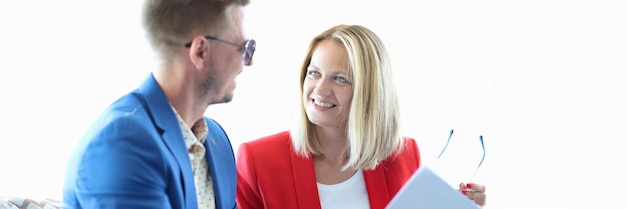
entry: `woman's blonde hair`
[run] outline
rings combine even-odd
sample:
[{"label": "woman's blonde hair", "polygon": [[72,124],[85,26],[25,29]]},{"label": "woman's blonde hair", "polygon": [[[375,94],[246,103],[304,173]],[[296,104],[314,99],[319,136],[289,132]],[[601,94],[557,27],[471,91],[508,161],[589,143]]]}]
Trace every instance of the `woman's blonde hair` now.
[{"label": "woman's blonde hair", "polygon": [[348,160],[344,168],[367,169],[373,169],[382,161],[391,156],[404,146],[399,131],[399,106],[396,88],[394,84],[390,60],[385,47],[380,38],[370,30],[360,25],[337,25],[321,33],[311,41],[300,72],[300,107],[297,111],[291,132],[292,142],[296,153],[300,156],[307,157],[311,154],[315,155],[320,154],[320,145],[313,131],[314,125],[309,121],[304,108],[304,104],[302,100],[304,79],[314,51],[320,42],[324,40],[333,40],[344,45],[348,55],[351,74],[353,78],[353,95],[347,123],[347,136],[349,144]]}]

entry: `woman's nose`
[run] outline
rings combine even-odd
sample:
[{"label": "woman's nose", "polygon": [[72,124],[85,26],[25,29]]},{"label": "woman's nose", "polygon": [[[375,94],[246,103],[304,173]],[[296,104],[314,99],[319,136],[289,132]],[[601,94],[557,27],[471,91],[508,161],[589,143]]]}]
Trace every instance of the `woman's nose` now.
[{"label": "woman's nose", "polygon": [[315,94],[322,96],[329,96],[333,93],[332,92],[331,82],[327,81],[327,79],[321,79],[315,84],[314,89]]}]

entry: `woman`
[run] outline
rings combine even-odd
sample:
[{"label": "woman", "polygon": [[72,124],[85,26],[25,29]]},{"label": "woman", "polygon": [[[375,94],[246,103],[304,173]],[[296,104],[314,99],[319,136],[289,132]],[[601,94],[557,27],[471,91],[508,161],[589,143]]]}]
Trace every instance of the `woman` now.
[{"label": "woman", "polygon": [[[390,62],[385,48],[379,37],[367,28],[357,25],[338,25],[325,31],[313,39],[301,70],[300,82],[301,96],[301,108],[292,129],[245,143],[240,146],[237,159],[238,182],[237,203],[240,209],[256,208],[384,208],[419,166],[420,162],[419,150],[414,139],[401,136],[399,132],[399,114],[397,94],[392,77]],[[479,205],[485,205],[484,185],[467,183],[461,185],[460,190]]]}]

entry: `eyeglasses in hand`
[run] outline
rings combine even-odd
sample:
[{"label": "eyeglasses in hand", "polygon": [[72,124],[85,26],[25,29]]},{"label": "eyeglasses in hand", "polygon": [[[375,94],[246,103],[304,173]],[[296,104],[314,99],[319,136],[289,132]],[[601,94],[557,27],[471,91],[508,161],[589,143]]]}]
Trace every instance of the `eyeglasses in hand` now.
[{"label": "eyeglasses in hand", "polygon": [[[256,42],[253,38],[248,40],[243,44],[238,44],[231,42],[219,39],[215,37],[211,36],[205,36],[205,38],[209,40],[213,40],[228,44],[233,46],[238,47],[238,51],[240,51],[244,60],[244,63],[246,66],[250,66],[252,62],[252,58],[254,54],[256,47]],[[188,42],[183,45],[187,48],[191,47],[191,42]]]},{"label": "eyeglasses in hand", "polygon": [[[480,134],[479,138],[482,149],[482,157],[478,165],[470,178],[467,182],[471,182],[477,171],[478,171],[482,164],[485,158],[486,153],[484,145],[483,136],[481,135]],[[437,159],[439,159],[445,151],[449,144],[454,131],[455,130],[451,129],[450,134],[447,140],[446,144],[443,149],[438,156]]]}]

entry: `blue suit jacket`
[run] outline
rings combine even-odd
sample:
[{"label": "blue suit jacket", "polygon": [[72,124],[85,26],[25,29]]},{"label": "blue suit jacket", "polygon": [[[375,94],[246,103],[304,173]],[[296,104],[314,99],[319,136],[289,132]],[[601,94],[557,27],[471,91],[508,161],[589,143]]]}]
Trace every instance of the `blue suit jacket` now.
[{"label": "blue suit jacket", "polygon": [[[109,106],[85,134],[69,161],[66,172],[63,194],[63,208],[130,208],[135,209],[148,208],[197,209],[197,201],[194,180],[189,157],[176,116],[162,90],[151,74],[138,89],[122,97]],[[210,132],[205,141],[206,157],[214,183],[214,189],[217,208],[236,208],[235,200],[237,179],[234,154],[228,137],[220,125],[213,120],[205,117]]]}]

